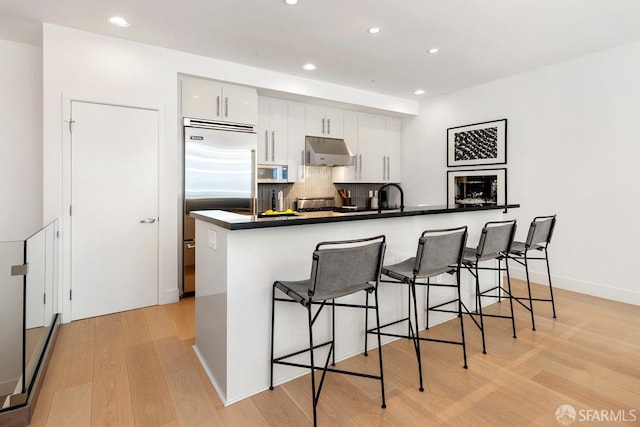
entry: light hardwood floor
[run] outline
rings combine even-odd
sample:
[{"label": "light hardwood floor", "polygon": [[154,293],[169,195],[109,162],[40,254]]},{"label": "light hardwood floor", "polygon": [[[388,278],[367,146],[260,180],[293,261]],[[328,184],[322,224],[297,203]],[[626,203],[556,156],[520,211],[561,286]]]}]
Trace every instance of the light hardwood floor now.
[{"label": "light hardwood floor", "polygon": [[[538,305],[535,332],[531,330],[528,312],[516,306],[518,339],[512,339],[509,320],[491,319],[486,320],[488,354],[482,355],[479,331],[468,320],[465,325],[468,343],[469,370],[462,369],[460,347],[429,343],[422,343],[425,390],[422,394],[417,389],[417,371],[414,353],[408,340],[400,340],[383,347],[387,408],[380,409],[379,382],[341,375],[328,375],[319,404],[319,424],[347,426],[423,426],[440,425],[463,426],[561,426],[554,415],[561,404],[572,405],[579,414],[574,425],[640,425],[640,307],[558,290],[556,294],[558,318],[553,320],[549,304]],[[153,307],[73,322],[62,326],[32,421],[32,426],[286,426],[311,425],[310,378],[306,376],[224,408],[192,351],[194,331],[194,298],[187,298],[175,304]],[[374,351],[368,358],[360,355],[338,364],[346,368],[375,369],[378,360]],[[453,321],[431,329],[428,333],[454,337],[458,332],[458,323]],[[602,421],[603,415],[618,417],[618,421]],[[506,309],[505,303],[496,305],[496,309]]]}]

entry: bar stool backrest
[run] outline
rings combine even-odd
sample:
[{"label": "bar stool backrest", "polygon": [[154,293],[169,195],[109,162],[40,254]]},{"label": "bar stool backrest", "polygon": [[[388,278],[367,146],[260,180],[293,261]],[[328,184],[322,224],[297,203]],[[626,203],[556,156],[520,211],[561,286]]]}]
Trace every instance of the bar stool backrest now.
[{"label": "bar stool backrest", "polygon": [[546,216],[535,217],[531,223],[525,244],[526,248],[536,245],[543,245],[546,247],[550,242],[555,227],[556,215]]},{"label": "bar stool backrest", "polygon": [[516,227],[516,220],[486,222],[484,226],[476,252],[476,258],[479,260],[485,260],[498,258],[504,254],[509,252],[515,235]]},{"label": "bar stool backrest", "polygon": [[339,296],[344,295],[344,291],[373,282],[377,285],[379,280],[386,246],[385,235],[365,239],[324,242],[319,243],[314,251],[309,292],[309,297],[319,293],[326,297],[333,295]]},{"label": "bar stool backrest", "polygon": [[461,260],[463,255],[467,237],[467,226],[457,228],[437,230],[428,230],[423,232],[419,240],[414,269],[414,275],[417,277],[431,277],[451,270],[453,266],[459,266]]}]

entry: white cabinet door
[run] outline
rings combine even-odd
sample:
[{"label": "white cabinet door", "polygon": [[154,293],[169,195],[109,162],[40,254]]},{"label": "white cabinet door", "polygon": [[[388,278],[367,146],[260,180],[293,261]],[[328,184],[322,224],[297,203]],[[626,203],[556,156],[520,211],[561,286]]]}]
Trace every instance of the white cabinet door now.
[{"label": "white cabinet door", "polygon": [[222,120],[236,123],[249,124],[256,124],[257,111],[258,109],[257,104],[258,98],[256,89],[248,87],[224,84],[222,88],[222,97],[221,108]]},{"label": "white cabinet door", "polygon": [[305,166],[305,105],[301,103],[288,102],[288,182],[304,182],[306,173]]},{"label": "white cabinet door", "polygon": [[325,108],[321,107],[308,105],[305,112],[306,116],[306,135],[324,137],[326,130],[326,123],[324,115]]},{"label": "white cabinet door", "polygon": [[323,107],[308,105],[306,109],[306,134],[312,136],[335,138],[343,138],[343,111],[338,109],[334,109]]},{"label": "white cabinet door", "polygon": [[325,118],[327,125],[326,132],[325,136],[332,138],[344,138],[344,113],[342,110],[329,108],[325,110]]},{"label": "white cabinet door", "polygon": [[385,118],[380,116],[364,113],[358,113],[358,160],[360,169],[358,172],[359,181],[364,182],[384,182],[384,177],[386,157],[385,140]]},{"label": "white cabinet door", "polygon": [[195,78],[183,78],[181,82],[182,100],[182,116],[192,118],[208,120],[219,120],[237,123],[250,124],[256,124],[258,107],[257,91],[253,88],[226,84],[211,80]]},{"label": "white cabinet door", "polygon": [[270,113],[269,117],[270,129],[269,135],[270,139],[270,147],[271,151],[269,159],[273,164],[286,164],[288,159],[288,152],[287,148],[288,140],[288,106],[286,101],[278,100],[270,100]]},{"label": "white cabinet door", "polygon": [[386,119],[386,138],[385,142],[386,162],[386,181],[398,183],[401,182],[402,176],[402,124],[400,120],[396,119]]},{"label": "white cabinet door", "polygon": [[287,149],[288,135],[288,117],[287,102],[281,100],[266,98],[260,98],[259,101],[257,134],[258,136],[258,163],[265,164],[286,164],[288,159]]},{"label": "white cabinet door", "polygon": [[185,78],[181,80],[182,89],[182,116],[192,118],[213,120],[217,120],[221,119],[222,102],[222,83],[210,80],[191,78]]},{"label": "white cabinet door", "polygon": [[158,304],[158,178],[159,120],[158,111],[85,102],[72,101],[71,114],[73,125],[71,136],[71,260],[72,320],[96,316]]}]

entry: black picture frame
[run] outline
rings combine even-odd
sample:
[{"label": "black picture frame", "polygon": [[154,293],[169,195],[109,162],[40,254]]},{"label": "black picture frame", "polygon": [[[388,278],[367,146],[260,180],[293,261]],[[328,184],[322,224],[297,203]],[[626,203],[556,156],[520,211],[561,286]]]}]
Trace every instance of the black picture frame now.
[{"label": "black picture frame", "polygon": [[503,119],[449,128],[447,130],[447,167],[480,166],[506,164],[507,160],[507,118]]},{"label": "black picture frame", "polygon": [[456,170],[447,171],[447,208],[460,207],[487,206],[507,206],[507,168],[495,168],[493,169],[478,169]]}]

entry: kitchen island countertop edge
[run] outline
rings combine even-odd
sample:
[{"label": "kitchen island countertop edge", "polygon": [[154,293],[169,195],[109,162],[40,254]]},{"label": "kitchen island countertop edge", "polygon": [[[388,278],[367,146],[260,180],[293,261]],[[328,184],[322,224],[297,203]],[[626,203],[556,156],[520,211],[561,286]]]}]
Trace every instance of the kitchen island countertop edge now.
[{"label": "kitchen island countertop edge", "polygon": [[454,207],[448,207],[444,205],[435,206],[421,206],[407,207],[402,211],[395,209],[383,210],[380,214],[376,211],[354,212],[341,213],[337,212],[318,212],[306,213],[294,216],[266,218],[255,215],[242,215],[220,210],[198,211],[190,211],[190,216],[203,221],[208,222],[229,230],[241,230],[325,223],[404,217],[408,216],[442,214],[465,212],[493,210],[501,210],[505,212],[513,208],[519,208],[520,204],[508,204],[504,205]]}]

